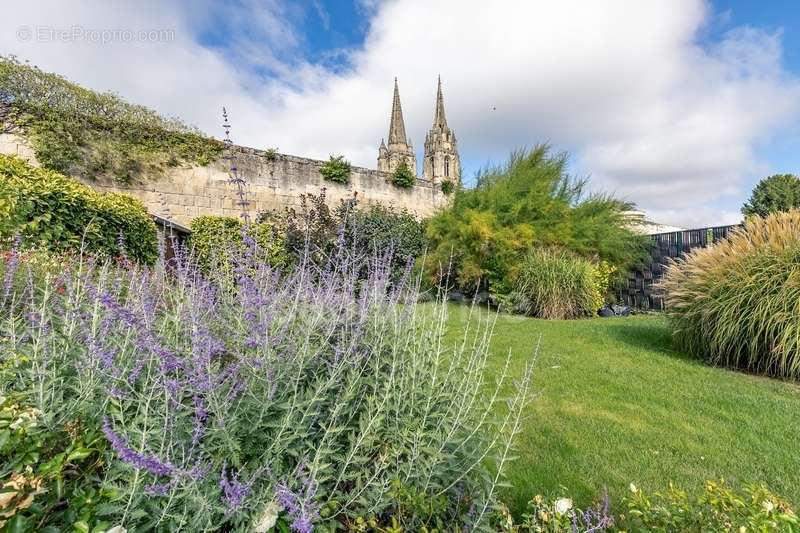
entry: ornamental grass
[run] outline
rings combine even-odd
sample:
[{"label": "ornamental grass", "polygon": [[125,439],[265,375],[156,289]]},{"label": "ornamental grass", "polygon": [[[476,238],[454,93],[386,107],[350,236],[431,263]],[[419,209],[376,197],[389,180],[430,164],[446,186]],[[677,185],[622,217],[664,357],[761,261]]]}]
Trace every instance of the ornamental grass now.
[{"label": "ornamental grass", "polygon": [[666,296],[667,311],[676,342],[688,352],[712,364],[741,369],[772,376],[795,379],[800,378],[800,210],[771,214],[764,218],[756,216],[747,219],[743,227],[725,240],[707,248],[697,249],[670,265],[661,286]]}]

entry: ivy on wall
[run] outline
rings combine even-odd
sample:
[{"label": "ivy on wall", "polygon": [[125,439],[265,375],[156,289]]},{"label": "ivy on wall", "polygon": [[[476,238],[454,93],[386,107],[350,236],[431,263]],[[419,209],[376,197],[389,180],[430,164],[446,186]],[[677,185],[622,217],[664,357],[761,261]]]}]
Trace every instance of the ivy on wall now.
[{"label": "ivy on wall", "polygon": [[86,89],[61,77],[21,62],[12,56],[0,56],[0,121],[4,131],[20,131],[28,138],[41,165],[48,169],[83,178],[107,176],[124,183],[139,177],[159,176],[165,168],[187,163],[206,165],[221,156],[222,143],[206,136],[177,119],[166,119],[147,107],[131,104],[112,93],[100,93]]}]

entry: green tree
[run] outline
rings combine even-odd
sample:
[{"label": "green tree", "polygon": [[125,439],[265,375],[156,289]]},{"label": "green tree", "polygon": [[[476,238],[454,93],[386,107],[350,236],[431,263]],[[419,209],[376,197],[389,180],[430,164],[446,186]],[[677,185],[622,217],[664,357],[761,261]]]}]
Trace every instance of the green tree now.
[{"label": "green tree", "polygon": [[433,217],[428,223],[429,252],[425,260],[425,269],[432,281],[454,285],[469,291],[485,288],[496,294],[508,294],[513,287],[524,255],[535,246],[559,246],[594,261],[603,261],[623,272],[645,254],[647,240],[630,230],[626,213],[632,206],[625,202],[600,194],[584,195],[586,181],[567,175],[567,154],[551,154],[546,144],[534,148],[513,152],[507,164],[484,170],[479,174],[475,189],[456,189],[452,206]]},{"label": "green tree", "polygon": [[790,174],[776,174],[763,179],[759,182],[753,190],[750,198],[744,205],[741,211],[745,216],[758,215],[762,217],[772,213],[786,211],[800,207],[800,180],[797,176]]}]

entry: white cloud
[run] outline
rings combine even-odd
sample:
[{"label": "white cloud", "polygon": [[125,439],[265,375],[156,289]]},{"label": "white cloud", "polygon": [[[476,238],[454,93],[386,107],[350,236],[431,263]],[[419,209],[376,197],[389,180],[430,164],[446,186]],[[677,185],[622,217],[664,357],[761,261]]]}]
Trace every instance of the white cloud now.
[{"label": "white cloud", "polygon": [[[128,98],[184,118],[212,134],[219,134],[219,108],[225,103],[233,115],[235,141],[315,157],[342,152],[359,165],[374,166],[379,139],[387,134],[392,78],[398,75],[408,131],[419,150],[432,118],[437,73],[442,75],[449,122],[458,135],[462,158],[475,163],[501,159],[514,147],[547,141],[576,155],[575,170],[592,176],[592,182],[634,201],[664,222],[682,225],[714,223],[731,220],[746,195],[742,185],[765,168],[755,157],[754,147],[797,118],[800,85],[782,69],[780,37],[751,28],[737,28],[711,47],[698,44],[704,25],[714,16],[701,0],[532,2],[465,0],[431,2],[426,0],[360,1],[372,16],[364,48],[348,52],[349,68],[339,73],[298,60],[297,16],[288,3],[242,3],[222,10],[210,1],[185,5],[153,1],[134,4],[106,2],[16,4],[0,24],[0,47],[96,88],[116,90]],[[101,45],[82,43],[21,43],[14,37],[18,25],[176,28],[175,42]],[[223,49],[205,47],[198,33],[221,27],[229,45]],[[248,64],[278,77],[265,82]]]}]

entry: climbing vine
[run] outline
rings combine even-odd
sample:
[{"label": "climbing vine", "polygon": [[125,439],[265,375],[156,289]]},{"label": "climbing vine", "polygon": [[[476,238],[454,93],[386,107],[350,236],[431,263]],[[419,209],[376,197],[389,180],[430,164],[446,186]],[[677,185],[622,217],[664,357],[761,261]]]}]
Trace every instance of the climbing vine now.
[{"label": "climbing vine", "polygon": [[149,108],[129,103],[112,93],[100,93],[86,89],[56,74],[45,72],[12,56],[0,56],[0,120],[4,132],[19,132],[28,138],[41,165],[48,169],[84,178],[107,176],[125,183],[139,177],[157,176],[166,168],[188,163],[206,165],[221,155],[222,144],[175,118],[165,118]]}]

